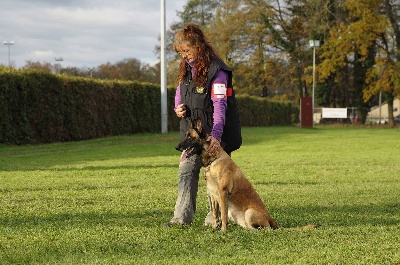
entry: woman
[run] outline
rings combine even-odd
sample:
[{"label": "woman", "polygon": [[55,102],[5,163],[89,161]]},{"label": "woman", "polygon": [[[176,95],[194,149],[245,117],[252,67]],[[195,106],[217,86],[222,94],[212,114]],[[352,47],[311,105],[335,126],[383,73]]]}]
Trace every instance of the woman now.
[{"label": "woman", "polygon": [[[207,140],[210,144],[208,150],[211,153],[218,151],[222,147],[229,154],[240,147],[242,142],[235,96],[232,86],[232,70],[219,58],[199,27],[195,24],[191,23],[178,31],[175,37],[174,50],[182,56],[178,78],[179,82],[175,97],[175,113],[180,119],[180,136],[182,141],[193,120],[201,119],[203,129],[207,134]],[[196,208],[196,200],[198,188],[199,174],[201,166],[200,155],[187,156],[187,150],[183,150],[181,156],[179,170],[178,197],[175,204],[174,217],[165,225],[169,227],[175,224],[183,225],[192,223]],[[212,216],[210,212],[206,217],[205,225],[212,224]]]}]

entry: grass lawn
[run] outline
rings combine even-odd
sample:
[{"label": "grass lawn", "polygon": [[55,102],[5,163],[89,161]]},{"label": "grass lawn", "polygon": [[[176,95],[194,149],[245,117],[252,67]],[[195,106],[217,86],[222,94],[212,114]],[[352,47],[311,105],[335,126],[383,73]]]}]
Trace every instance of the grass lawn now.
[{"label": "grass lawn", "polygon": [[204,180],[200,177],[197,213],[192,226],[167,228],[162,225],[172,217],[177,191],[179,153],[173,149],[178,142],[178,133],[136,135],[68,143],[61,143],[32,146],[12,146],[0,145],[0,264],[270,264],[400,264],[400,129],[344,127],[319,127],[312,129],[303,129],[296,127],[243,128],[243,146],[232,154],[233,158],[252,183],[266,204],[272,216],[283,228],[314,223],[322,224],[320,228],[313,230],[288,229],[249,231],[230,223],[225,234],[202,225],[208,210]]}]

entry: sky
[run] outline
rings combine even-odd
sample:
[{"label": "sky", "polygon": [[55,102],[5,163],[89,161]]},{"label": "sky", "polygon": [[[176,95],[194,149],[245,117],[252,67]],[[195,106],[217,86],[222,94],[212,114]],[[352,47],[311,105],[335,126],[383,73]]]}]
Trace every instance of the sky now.
[{"label": "sky", "polygon": [[[3,44],[0,48],[0,65],[8,65],[10,56],[11,65],[17,68],[23,67],[27,61],[56,64],[56,59],[62,58],[61,65],[65,67],[92,68],[108,62],[113,64],[128,58],[134,58],[151,65],[156,64],[159,60],[154,52],[156,45],[158,45],[161,28],[161,0],[0,0],[0,43],[15,41],[13,45],[7,45]],[[177,11],[181,11],[188,0],[165,0],[166,6],[166,28],[169,29],[171,23],[179,21],[176,15]]]}]

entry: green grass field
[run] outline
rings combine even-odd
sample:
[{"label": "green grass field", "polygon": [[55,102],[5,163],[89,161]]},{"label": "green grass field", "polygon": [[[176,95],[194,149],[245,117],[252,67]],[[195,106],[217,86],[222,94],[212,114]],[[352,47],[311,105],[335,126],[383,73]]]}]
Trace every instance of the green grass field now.
[{"label": "green grass field", "polygon": [[198,209],[192,226],[167,228],[162,225],[172,217],[177,191],[179,153],[173,149],[178,142],[178,134],[172,133],[166,135],[150,134],[116,137],[80,142],[51,144],[35,146],[0,146],[0,264],[273,264],[400,264],[400,129],[344,127],[319,127],[312,129],[293,127],[274,128],[243,128],[243,147],[232,154],[233,158],[255,187],[272,215],[282,227],[292,227],[318,222],[322,227],[314,230],[286,229],[252,231],[230,224],[225,234],[202,225],[208,210],[204,181],[201,175],[198,197]]}]

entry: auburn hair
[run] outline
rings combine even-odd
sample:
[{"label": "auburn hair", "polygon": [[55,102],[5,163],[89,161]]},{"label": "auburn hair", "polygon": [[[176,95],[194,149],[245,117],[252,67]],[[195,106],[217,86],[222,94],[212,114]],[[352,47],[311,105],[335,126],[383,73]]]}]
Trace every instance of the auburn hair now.
[{"label": "auburn hair", "polygon": [[[193,80],[195,85],[202,85],[206,83],[207,79],[207,74],[209,70],[211,61],[214,56],[217,56],[213,48],[198,25],[193,23],[188,23],[185,27],[181,29],[176,33],[174,42],[173,47],[176,52],[180,52],[180,47],[183,43],[187,44],[191,48],[196,49],[197,53],[193,66],[195,69]],[[188,63],[186,59],[183,56],[180,65],[178,77],[179,82],[183,82],[186,76]]]}]

